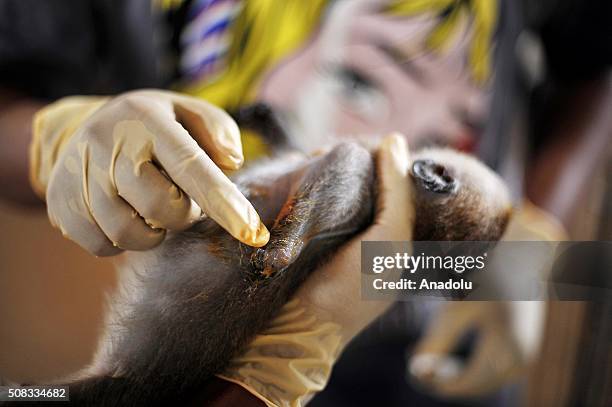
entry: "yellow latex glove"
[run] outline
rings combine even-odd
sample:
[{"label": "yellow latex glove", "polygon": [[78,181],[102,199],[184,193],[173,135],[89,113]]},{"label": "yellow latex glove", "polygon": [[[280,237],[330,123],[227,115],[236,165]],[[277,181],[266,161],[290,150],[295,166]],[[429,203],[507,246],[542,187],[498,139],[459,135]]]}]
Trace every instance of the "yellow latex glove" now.
[{"label": "yellow latex glove", "polygon": [[383,140],[378,152],[379,196],[377,217],[373,225],[362,234],[343,246],[330,262],[312,274],[308,278],[265,331],[258,335],[251,343],[244,354],[234,359],[229,367],[220,377],[242,386],[270,406],[301,406],[315,394],[323,389],[329,378],[333,364],[347,343],[359,332],[391,305],[389,301],[366,301],[361,299],[361,274],[360,265],[362,240],[384,240],[411,241],[414,218],[411,184],[408,178],[409,164],[408,150],[403,137],[399,135],[391,135]]},{"label": "yellow latex glove", "polygon": [[[479,301],[475,302],[450,302],[441,304],[441,308],[431,321],[426,332],[417,345],[409,362],[409,373],[431,391],[443,397],[477,397],[494,391],[521,375],[537,355],[542,337],[545,318],[544,301],[526,301],[492,302]],[[560,241],[566,239],[567,235],[560,224],[550,215],[526,201],[515,213],[503,240],[510,241]],[[464,363],[450,355],[457,343],[468,330],[473,330],[477,336],[474,351]]]},{"label": "yellow latex glove", "polygon": [[166,230],[179,230],[187,228],[204,214],[209,216],[236,238],[251,246],[263,246],[269,240],[269,234],[253,207],[220,169],[236,170],[244,163],[238,127],[228,114],[204,101],[167,91],[143,90],[126,93],[113,98],[72,97],[59,100],[38,112],[34,119],[31,152],[31,181],[36,191],[46,198],[50,222],[61,229],[62,233],[92,253],[100,256],[117,254],[120,250],[145,250],[156,246],[163,240]]}]

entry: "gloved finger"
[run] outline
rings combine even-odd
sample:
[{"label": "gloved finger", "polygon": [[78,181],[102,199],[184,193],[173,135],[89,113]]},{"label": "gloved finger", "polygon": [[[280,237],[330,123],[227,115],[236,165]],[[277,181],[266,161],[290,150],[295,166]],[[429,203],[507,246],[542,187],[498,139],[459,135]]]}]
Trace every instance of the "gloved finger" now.
[{"label": "gloved finger", "polygon": [[384,138],[377,153],[377,171],[379,183],[377,213],[375,224],[367,235],[367,240],[388,240],[407,241],[412,240],[412,234],[415,214],[413,202],[412,189],[409,178],[410,159],[408,147],[404,136],[394,133]]},{"label": "gloved finger", "polygon": [[201,217],[201,210],[183,191],[174,184],[150,161],[134,162],[124,155],[119,153],[114,166],[114,179],[118,194],[134,208],[150,227],[174,230],[184,230]]},{"label": "gloved finger", "polygon": [[102,231],[115,246],[125,250],[146,250],[154,247],[161,243],[165,235],[165,229],[155,229],[149,226],[128,203],[119,196],[107,173],[90,161],[88,169],[86,188],[92,215]]},{"label": "gloved finger", "polygon": [[173,101],[176,118],[217,165],[223,169],[234,170],[239,169],[244,161],[239,128],[235,122],[225,111],[199,99],[183,96],[174,96]]},{"label": "gloved finger", "polygon": [[154,147],[155,156],[172,180],[197,203],[204,212],[237,239],[250,246],[261,247],[269,241],[269,232],[251,204],[238,189],[191,137],[187,131],[177,122],[158,119],[150,116],[150,120],[157,120],[156,131],[160,132]]},{"label": "gloved finger", "polygon": [[83,195],[80,191],[72,191],[68,186],[83,185],[81,180],[67,184],[66,181],[76,176],[62,168],[58,168],[59,173],[49,183],[46,195],[48,215],[52,225],[59,228],[64,236],[75,242],[89,252],[97,256],[112,256],[118,254],[122,250],[114,246],[99,227],[91,214]]}]

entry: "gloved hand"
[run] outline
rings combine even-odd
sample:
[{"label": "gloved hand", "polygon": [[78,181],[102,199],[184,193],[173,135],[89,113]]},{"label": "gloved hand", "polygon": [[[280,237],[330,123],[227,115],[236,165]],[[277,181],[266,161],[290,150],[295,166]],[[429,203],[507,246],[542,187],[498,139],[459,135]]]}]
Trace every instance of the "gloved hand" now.
[{"label": "gloved hand", "polygon": [[114,98],[74,97],[62,99],[39,111],[34,118],[31,152],[31,181],[36,191],[46,199],[50,222],[61,229],[62,233],[92,253],[100,256],[113,255],[122,250],[146,250],[158,245],[164,238],[166,230],[183,230],[204,214],[209,216],[240,241],[253,246],[263,246],[269,240],[269,233],[252,206],[222,171],[238,169],[244,163],[238,126],[226,113],[204,101],[166,91],[144,90],[125,93]]},{"label": "gloved hand", "polygon": [[345,345],[360,331],[389,307],[392,303],[381,301],[365,301],[361,299],[361,284],[360,253],[362,240],[384,240],[411,241],[414,219],[411,183],[408,178],[409,164],[408,150],[403,137],[399,135],[391,135],[383,140],[378,152],[379,197],[377,216],[373,225],[362,234],[343,246],[330,262],[310,275],[265,331],[257,335],[241,356],[235,358],[221,377],[242,386],[270,406],[301,406],[317,392],[322,390],[330,376],[332,367]]}]

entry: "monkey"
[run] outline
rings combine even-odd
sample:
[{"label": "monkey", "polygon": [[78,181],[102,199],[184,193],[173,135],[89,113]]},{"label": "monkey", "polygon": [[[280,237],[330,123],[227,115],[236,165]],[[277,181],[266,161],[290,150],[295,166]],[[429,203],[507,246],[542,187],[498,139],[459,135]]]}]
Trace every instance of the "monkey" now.
[{"label": "monkey", "polygon": [[[284,149],[272,158],[260,160],[233,176],[233,181],[257,210],[270,233],[269,243],[261,248],[250,247],[233,238],[211,219],[204,219],[185,231],[169,234],[161,245],[149,251],[128,253],[127,265],[120,270],[120,288],[110,302],[104,332],[91,365],[75,375],[57,382],[70,386],[70,405],[101,406],[145,406],[187,402],[190,395],[217,373],[221,373],[233,356],[238,355],[252,337],[262,330],[310,273],[319,267],[339,248],[374,222],[377,209],[377,168],[375,155],[357,143],[342,142],[325,154],[308,156]],[[501,236],[511,215],[508,194],[500,178],[475,159],[447,149],[426,149],[412,154],[408,182],[412,183],[415,212],[414,240],[450,240],[497,241]],[[272,128],[279,145],[290,145],[268,109],[258,106],[237,116],[239,123],[254,121],[263,133]]]}]

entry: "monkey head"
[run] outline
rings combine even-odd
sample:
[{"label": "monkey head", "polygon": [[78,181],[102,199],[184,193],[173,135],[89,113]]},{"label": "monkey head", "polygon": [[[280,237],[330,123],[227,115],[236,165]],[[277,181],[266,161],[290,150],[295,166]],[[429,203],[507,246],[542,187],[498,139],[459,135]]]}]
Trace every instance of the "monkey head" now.
[{"label": "monkey head", "polygon": [[430,241],[453,241],[457,240],[474,241],[497,241],[503,233],[511,215],[511,205],[508,191],[500,177],[475,158],[449,149],[431,148],[412,153],[411,178],[414,184],[415,211],[417,215],[414,228],[415,240]]}]

